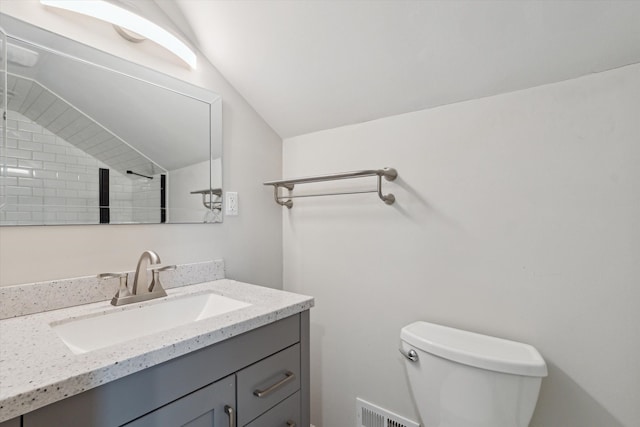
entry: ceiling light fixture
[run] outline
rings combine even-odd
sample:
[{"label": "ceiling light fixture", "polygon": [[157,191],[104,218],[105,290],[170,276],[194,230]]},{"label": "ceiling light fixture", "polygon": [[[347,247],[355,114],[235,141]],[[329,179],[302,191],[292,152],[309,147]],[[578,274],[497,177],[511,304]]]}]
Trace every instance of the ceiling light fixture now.
[{"label": "ceiling light fixture", "polygon": [[177,56],[192,68],[196,69],[197,59],[196,54],[183,42],[175,36],[158,25],[128,10],[106,1],[100,0],[86,0],[82,1],[66,0],[39,0],[43,5],[67,10],[102,20],[140,35],[162,46]]}]

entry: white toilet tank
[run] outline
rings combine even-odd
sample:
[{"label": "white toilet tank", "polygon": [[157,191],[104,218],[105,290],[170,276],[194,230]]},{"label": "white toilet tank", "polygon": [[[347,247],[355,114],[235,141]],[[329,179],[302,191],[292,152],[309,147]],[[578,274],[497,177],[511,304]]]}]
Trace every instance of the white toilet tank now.
[{"label": "white toilet tank", "polygon": [[548,375],[546,364],[537,350],[529,345],[425,322],[415,322],[401,329],[401,352],[406,356],[405,365],[414,399],[425,427],[527,427],[536,405],[542,378]]}]

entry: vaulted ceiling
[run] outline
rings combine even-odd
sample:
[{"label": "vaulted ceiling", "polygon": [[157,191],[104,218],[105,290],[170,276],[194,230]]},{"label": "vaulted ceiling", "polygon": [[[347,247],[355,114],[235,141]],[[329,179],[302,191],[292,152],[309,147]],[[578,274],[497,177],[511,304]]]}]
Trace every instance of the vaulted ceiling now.
[{"label": "vaulted ceiling", "polygon": [[247,100],[282,138],[442,105],[541,85],[640,62],[640,1],[419,1],[390,0],[336,1],[272,0],[240,1],[176,0],[181,15],[176,21],[210,61]]}]

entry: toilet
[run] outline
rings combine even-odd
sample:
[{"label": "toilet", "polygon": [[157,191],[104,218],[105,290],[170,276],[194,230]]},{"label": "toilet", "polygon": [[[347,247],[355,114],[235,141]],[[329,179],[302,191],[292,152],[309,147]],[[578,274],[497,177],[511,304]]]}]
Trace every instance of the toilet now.
[{"label": "toilet", "polygon": [[423,423],[421,427],[528,427],[536,405],[542,379],[547,376],[547,367],[540,353],[530,345],[452,328],[422,321],[418,321],[401,328],[401,352],[405,357],[405,368],[414,400]]}]

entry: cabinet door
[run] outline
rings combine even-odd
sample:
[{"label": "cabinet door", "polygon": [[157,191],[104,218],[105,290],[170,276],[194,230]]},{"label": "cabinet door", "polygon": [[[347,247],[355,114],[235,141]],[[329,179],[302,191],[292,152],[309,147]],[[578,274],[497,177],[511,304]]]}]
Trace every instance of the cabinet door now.
[{"label": "cabinet door", "polygon": [[125,425],[127,427],[223,427],[235,425],[235,374],[227,377],[164,406],[144,416]]},{"label": "cabinet door", "polygon": [[20,427],[21,425],[21,421],[20,417],[16,417],[18,418],[11,419],[4,422],[0,422],[0,427]]}]

